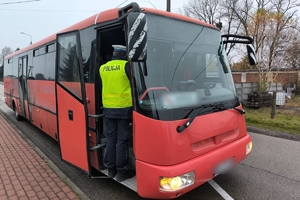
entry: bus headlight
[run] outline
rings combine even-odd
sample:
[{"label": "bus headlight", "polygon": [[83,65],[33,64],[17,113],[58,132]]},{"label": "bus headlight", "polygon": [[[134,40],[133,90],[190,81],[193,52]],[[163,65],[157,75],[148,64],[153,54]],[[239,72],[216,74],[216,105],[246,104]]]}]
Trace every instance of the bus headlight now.
[{"label": "bus headlight", "polygon": [[160,177],[160,183],[159,181],[160,189],[160,190],[165,191],[175,191],[189,186],[193,184],[195,179],[195,175],[193,170],[192,172],[186,173],[186,174],[174,177]]},{"label": "bus headlight", "polygon": [[246,155],[248,155],[252,150],[252,141],[246,145]]}]

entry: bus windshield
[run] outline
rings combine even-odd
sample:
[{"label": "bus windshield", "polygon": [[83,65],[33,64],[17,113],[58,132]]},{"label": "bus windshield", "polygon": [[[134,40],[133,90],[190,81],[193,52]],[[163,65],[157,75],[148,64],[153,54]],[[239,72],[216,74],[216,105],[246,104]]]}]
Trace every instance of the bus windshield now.
[{"label": "bus windshield", "polygon": [[[137,100],[137,111],[144,115],[155,119],[166,120],[174,120],[187,118],[190,110],[205,105],[218,105],[219,111],[225,109],[232,108],[237,105],[237,100],[235,88],[226,53],[222,45],[220,32],[216,29],[200,25],[156,15],[147,14],[148,30],[147,53],[146,65],[142,63],[133,63],[133,67],[135,87],[135,92]],[[216,112],[215,106],[207,106],[207,109],[202,109],[199,115]]]}]

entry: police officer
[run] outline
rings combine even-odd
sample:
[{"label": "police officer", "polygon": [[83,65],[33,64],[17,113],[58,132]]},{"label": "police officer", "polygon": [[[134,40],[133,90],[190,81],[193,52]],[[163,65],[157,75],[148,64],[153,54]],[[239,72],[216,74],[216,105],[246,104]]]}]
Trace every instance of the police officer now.
[{"label": "police officer", "polygon": [[135,172],[127,169],[126,165],[128,160],[128,145],[132,138],[132,99],[130,81],[130,74],[129,65],[126,59],[126,47],[121,45],[112,45],[114,49],[112,60],[100,66],[99,71],[102,84],[102,101],[104,109],[104,113],[106,122],[106,130],[107,134],[106,139],[106,154],[104,160],[105,164],[108,169],[108,177],[113,179],[115,176],[117,181],[122,181],[134,176]]}]

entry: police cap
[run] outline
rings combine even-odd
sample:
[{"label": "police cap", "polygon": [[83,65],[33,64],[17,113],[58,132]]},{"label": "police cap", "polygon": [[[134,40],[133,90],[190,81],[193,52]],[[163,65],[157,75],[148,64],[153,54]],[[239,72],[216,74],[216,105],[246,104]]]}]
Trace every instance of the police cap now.
[{"label": "police cap", "polygon": [[115,52],[127,53],[126,52],[126,46],[120,45],[112,45],[112,47],[113,47]]}]

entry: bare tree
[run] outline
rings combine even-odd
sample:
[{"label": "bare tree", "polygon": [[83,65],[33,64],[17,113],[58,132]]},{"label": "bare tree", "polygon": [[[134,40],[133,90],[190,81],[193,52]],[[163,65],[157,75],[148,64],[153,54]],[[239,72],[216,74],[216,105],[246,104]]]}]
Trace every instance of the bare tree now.
[{"label": "bare tree", "polygon": [[0,63],[2,64],[4,60],[5,56],[9,55],[9,54],[13,53],[13,49],[9,47],[5,46],[1,51],[0,58]]},{"label": "bare tree", "polygon": [[[300,38],[298,30],[295,30],[293,30],[298,32],[296,33],[292,33],[295,37],[294,36],[293,41],[290,41],[290,45],[286,47],[285,46],[286,50],[279,52],[281,56],[283,59],[281,62],[285,63],[283,64],[286,68],[295,69],[300,69],[300,56],[299,58],[300,52]],[[275,63],[277,60],[275,56],[275,58]]]},{"label": "bare tree", "polygon": [[[223,34],[236,34],[240,35],[245,33],[240,29],[247,25],[246,20],[247,22],[248,15],[248,11],[249,7],[245,6],[250,4],[251,6],[251,2],[249,2],[249,0],[244,1],[238,0],[221,0],[220,3],[221,16],[220,19],[222,20],[222,24],[224,24],[222,31]],[[226,50],[229,57],[233,56],[229,53],[233,51],[236,46],[236,44],[232,43],[227,46],[226,44]],[[243,6],[239,5],[244,5],[244,7]]]},{"label": "bare tree", "polygon": [[187,4],[183,6],[184,12],[184,14],[188,16],[193,17],[202,21],[206,22],[210,24],[214,24],[214,25],[219,22],[220,15],[219,8],[219,1],[217,0],[201,0],[203,1],[197,0],[189,0]]},{"label": "bare tree", "polygon": [[[236,16],[232,11],[233,10],[229,7],[225,7],[225,5],[229,2],[231,3],[236,0],[189,0],[187,4],[183,6],[184,10],[183,14],[184,14],[190,17],[193,17],[200,20],[216,26],[220,29],[222,33],[229,34],[236,34],[241,26],[239,21]],[[235,45],[231,43],[225,46],[226,51],[228,55]]]},{"label": "bare tree", "polygon": [[281,52],[286,51],[288,46],[293,42],[293,37],[294,39],[296,31],[295,33],[294,31],[298,23],[298,20],[296,16],[295,17],[296,12],[295,8],[299,6],[298,0],[273,0],[272,2],[274,7],[275,7],[273,14],[273,21],[271,21],[270,25],[270,29],[273,30],[273,34],[269,37],[271,40],[269,46],[270,44],[270,49],[268,67],[269,69],[277,66],[273,66],[273,62],[275,57]]},{"label": "bare tree", "polygon": [[248,19],[245,25],[243,22],[245,34],[252,36],[254,39],[258,60],[260,64],[257,66],[267,69],[275,68],[286,67],[285,64],[278,62],[284,60],[282,56],[284,51],[293,44],[294,38],[298,31],[294,31],[298,23],[298,19],[296,15],[295,7],[299,6],[298,0],[256,0],[257,8],[248,13],[249,15]]},{"label": "bare tree", "polygon": [[[295,9],[300,5],[297,0],[242,0],[226,0],[222,5],[227,11],[229,17],[232,13],[232,19],[238,19],[239,23],[234,23],[242,25],[243,28],[237,27],[237,33],[241,33],[253,37],[259,64],[258,67],[265,69],[288,67],[287,62],[283,63],[285,52],[289,49],[294,46],[295,37],[298,37],[299,33],[296,29],[298,23],[298,19],[296,15],[297,10]],[[231,32],[234,29],[230,28]]]}]

